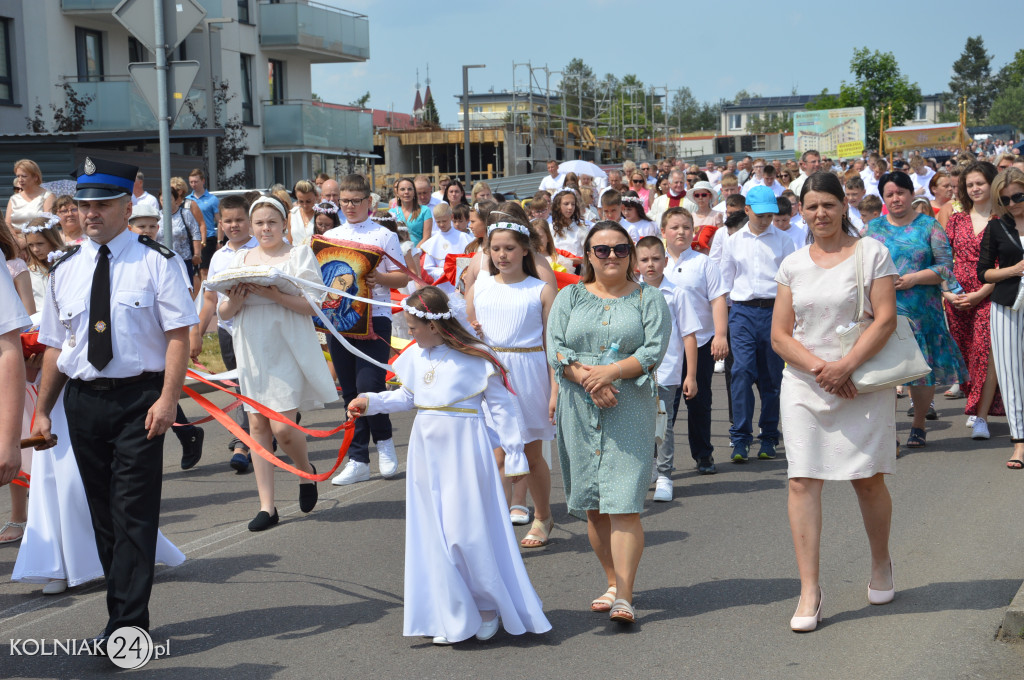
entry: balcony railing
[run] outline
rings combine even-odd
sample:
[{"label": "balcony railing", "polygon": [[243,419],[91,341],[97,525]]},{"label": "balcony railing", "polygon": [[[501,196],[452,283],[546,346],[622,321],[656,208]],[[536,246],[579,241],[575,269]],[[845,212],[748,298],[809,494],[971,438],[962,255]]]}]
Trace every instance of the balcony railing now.
[{"label": "balcony railing", "polygon": [[[152,131],[158,128],[156,118],[143,97],[129,77],[108,77],[104,81],[82,82],[70,80],[66,83],[74,89],[79,98],[92,98],[85,108],[85,118],[90,121],[83,127],[83,131]],[[202,90],[191,89],[188,94],[187,101],[176,119],[173,129],[199,129],[207,118],[206,95]],[[191,113],[189,104],[196,114]]]},{"label": "balcony railing", "polygon": [[310,149],[339,152],[347,151],[368,153],[372,151],[373,143],[372,113],[343,109],[319,102],[301,101],[287,101],[280,104],[264,103],[263,112],[264,147],[268,148],[289,149]]},{"label": "balcony railing", "polygon": [[300,53],[314,62],[366,61],[369,57],[369,28],[366,16],[305,0],[285,0],[275,3],[261,3],[259,7],[259,25],[260,43],[263,47],[276,51]]}]

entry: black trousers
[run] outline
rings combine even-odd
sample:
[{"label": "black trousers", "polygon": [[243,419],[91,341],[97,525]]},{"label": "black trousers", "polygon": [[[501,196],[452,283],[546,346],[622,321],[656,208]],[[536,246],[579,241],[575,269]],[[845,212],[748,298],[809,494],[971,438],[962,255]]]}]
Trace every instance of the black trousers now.
[{"label": "black trousers", "polygon": [[[698,389],[697,395],[692,399],[684,399],[687,410],[687,434],[692,458],[696,461],[713,456],[713,447],[711,440],[712,396],[712,384],[715,361],[711,352],[711,339],[704,346],[698,346],[696,378]],[[681,386],[676,393],[672,416],[674,426],[682,396]],[[687,371],[686,360],[684,356],[683,369],[683,377]]]},{"label": "black trousers", "polygon": [[[328,347],[342,393],[345,406],[361,393],[385,391],[386,387],[386,371],[349,352],[332,335],[328,334]],[[388,414],[378,414],[371,416],[358,418],[355,422],[353,439],[347,455],[352,461],[369,463],[369,445],[371,434],[374,442],[392,439],[392,426]],[[348,338],[350,343],[365,354],[385,364],[390,357],[391,319],[379,316],[372,319],[374,332],[380,338],[372,340],[355,340]]]},{"label": "black trousers", "polygon": [[107,391],[94,390],[85,382],[71,380],[65,390],[64,406],[68,415],[69,435],[85,489],[99,556],[106,580],[108,619],[105,631],[111,633],[121,626],[138,626],[149,630],[149,601],[152,588],[161,497],[164,435],[147,440],[145,421],[148,410],[159,399],[163,378],[155,375],[153,380],[141,381]]}]

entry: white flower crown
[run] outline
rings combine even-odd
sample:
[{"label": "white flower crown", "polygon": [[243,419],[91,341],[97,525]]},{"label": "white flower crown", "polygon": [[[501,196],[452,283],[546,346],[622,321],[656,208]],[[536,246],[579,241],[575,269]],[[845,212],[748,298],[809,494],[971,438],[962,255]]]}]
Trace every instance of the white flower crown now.
[{"label": "white flower crown", "polygon": [[63,250],[55,250],[50,252],[47,256],[47,262],[51,263],[62,257],[66,254]]},{"label": "white flower crown", "polygon": [[488,227],[487,230],[489,236],[494,230],[510,230],[518,232],[528,237],[528,239],[531,235],[529,229],[522,225],[509,222],[498,222]]},{"label": "white flower crown", "polygon": [[404,311],[409,313],[419,318],[431,320],[448,319],[452,319],[452,313],[450,310],[443,313],[432,313],[417,309],[408,305],[405,300],[402,300],[401,305]]},{"label": "white flower crown", "polygon": [[563,193],[572,193],[574,196],[579,197],[579,192],[575,189],[571,187],[564,187],[555,192],[555,193],[552,197],[552,202],[556,198]]},{"label": "white flower crown", "polygon": [[48,212],[42,212],[37,215],[37,218],[46,218],[47,220],[46,225],[32,226],[24,226],[20,227],[20,231],[25,234],[42,232],[42,231],[56,227],[60,221],[60,217]]},{"label": "white flower crown", "polygon": [[643,206],[643,201],[640,197],[636,196],[621,196],[621,203],[627,203],[634,204],[641,207]]},{"label": "white flower crown", "polygon": [[314,205],[313,209],[315,213],[330,215],[338,214],[339,208],[334,202],[328,200]]}]

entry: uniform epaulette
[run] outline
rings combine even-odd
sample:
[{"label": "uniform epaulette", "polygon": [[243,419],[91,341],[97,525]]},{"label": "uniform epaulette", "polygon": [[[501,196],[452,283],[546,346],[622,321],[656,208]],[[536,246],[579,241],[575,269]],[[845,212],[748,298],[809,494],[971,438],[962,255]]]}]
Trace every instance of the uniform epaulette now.
[{"label": "uniform epaulette", "polygon": [[174,258],[175,253],[164,245],[144,235],[139,235],[138,240],[141,243],[155,250],[168,259]]},{"label": "uniform epaulette", "polygon": [[67,248],[64,255],[57,259],[51,264],[50,269],[51,273],[62,263],[80,250],[81,246],[79,245],[74,245]]}]

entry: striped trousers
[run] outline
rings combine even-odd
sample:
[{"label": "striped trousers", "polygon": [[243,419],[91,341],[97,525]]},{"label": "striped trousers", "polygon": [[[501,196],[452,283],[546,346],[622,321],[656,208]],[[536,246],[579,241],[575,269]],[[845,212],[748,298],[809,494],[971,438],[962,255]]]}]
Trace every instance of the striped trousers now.
[{"label": "striped trousers", "polygon": [[1003,399],[1011,435],[1011,442],[1024,442],[1024,306],[1016,312],[1010,307],[991,302],[990,321],[993,358],[1000,391]]}]

